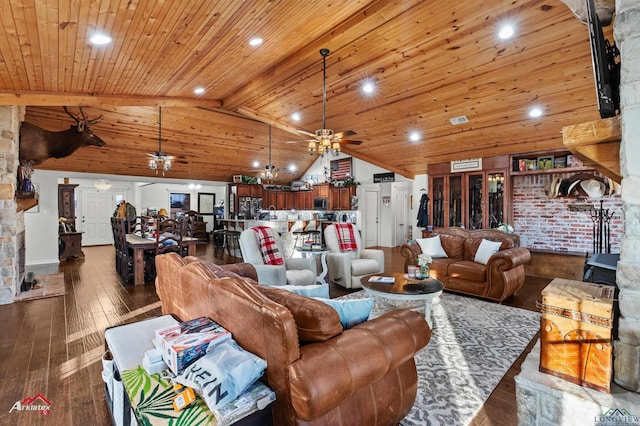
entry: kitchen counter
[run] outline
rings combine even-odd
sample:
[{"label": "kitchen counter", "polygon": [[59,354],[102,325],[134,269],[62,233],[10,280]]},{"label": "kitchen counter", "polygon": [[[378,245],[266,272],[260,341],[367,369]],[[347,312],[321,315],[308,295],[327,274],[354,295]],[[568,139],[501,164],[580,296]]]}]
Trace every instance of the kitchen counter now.
[{"label": "kitchen counter", "polygon": [[277,229],[282,234],[291,232],[294,227],[298,228],[297,223],[303,229],[311,222],[315,222],[320,223],[323,227],[330,223],[334,223],[318,219],[301,219],[293,220],[295,219],[279,220],[254,220],[224,219],[222,222],[226,230],[236,230],[241,231],[252,227],[261,226],[268,226]]}]

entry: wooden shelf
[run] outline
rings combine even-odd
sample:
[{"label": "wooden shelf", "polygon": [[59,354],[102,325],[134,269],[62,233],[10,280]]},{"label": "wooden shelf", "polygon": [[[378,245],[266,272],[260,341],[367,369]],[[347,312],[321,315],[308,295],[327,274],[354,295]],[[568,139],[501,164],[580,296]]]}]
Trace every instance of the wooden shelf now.
[{"label": "wooden shelf", "polygon": [[594,169],[618,183],[622,180],[619,155],[621,139],[621,125],[620,116],[619,116],[563,127],[563,144],[586,166]]},{"label": "wooden shelf", "polygon": [[565,173],[586,172],[595,170],[593,168],[585,167],[568,167],[564,168],[556,168],[539,170],[521,171],[514,171],[510,172],[510,176],[515,176],[532,175],[539,174],[550,174],[557,173],[555,174]]},{"label": "wooden shelf", "polygon": [[32,196],[34,197],[17,197],[16,200],[17,208],[17,212],[24,211],[29,209],[37,205],[38,205],[38,200],[37,195]]}]

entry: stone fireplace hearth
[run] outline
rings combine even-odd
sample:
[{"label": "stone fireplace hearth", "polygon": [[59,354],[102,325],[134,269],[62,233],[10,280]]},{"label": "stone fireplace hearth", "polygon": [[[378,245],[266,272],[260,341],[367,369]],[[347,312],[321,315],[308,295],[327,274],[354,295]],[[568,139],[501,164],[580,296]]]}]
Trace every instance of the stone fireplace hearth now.
[{"label": "stone fireplace hearth", "polygon": [[[636,393],[625,389],[612,382],[610,394],[574,384],[552,375],[539,372],[540,354],[540,344],[539,340],[521,366],[521,372],[516,378],[516,392],[519,426],[545,425],[584,426],[597,424],[596,419],[603,415],[613,408],[625,410],[640,419],[640,396]],[[617,423],[621,424],[640,425],[640,420],[635,423]]]},{"label": "stone fireplace hearth", "polygon": [[24,212],[17,212],[17,205],[15,199],[15,192],[17,184],[18,153],[19,129],[26,109],[22,106],[0,106],[0,248],[0,304],[11,303],[19,290],[25,267],[25,237]]}]

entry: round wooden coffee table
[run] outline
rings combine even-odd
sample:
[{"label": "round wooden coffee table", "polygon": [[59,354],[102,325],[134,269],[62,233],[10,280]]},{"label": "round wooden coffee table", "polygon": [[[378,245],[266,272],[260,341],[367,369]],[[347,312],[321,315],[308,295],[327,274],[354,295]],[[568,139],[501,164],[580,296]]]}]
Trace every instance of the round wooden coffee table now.
[{"label": "round wooden coffee table", "polygon": [[421,300],[425,302],[424,312],[427,323],[432,327],[431,316],[432,303],[438,296],[442,294],[443,286],[442,282],[434,278],[429,278],[424,280],[410,279],[403,273],[395,273],[391,276],[395,281],[391,283],[375,282],[371,282],[372,275],[363,277],[361,281],[362,286],[368,294],[385,299],[411,301]]}]

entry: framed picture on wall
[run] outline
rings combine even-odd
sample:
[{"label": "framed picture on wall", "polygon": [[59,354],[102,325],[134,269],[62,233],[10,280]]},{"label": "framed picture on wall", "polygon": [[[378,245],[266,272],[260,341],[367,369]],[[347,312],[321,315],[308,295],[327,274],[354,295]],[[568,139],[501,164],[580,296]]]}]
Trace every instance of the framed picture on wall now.
[{"label": "framed picture on wall", "polygon": [[202,215],[214,215],[215,197],[215,193],[198,193],[198,213]]},{"label": "framed picture on wall", "polygon": [[541,156],[537,158],[537,169],[540,170],[551,169],[553,168],[554,160],[554,156]]}]

